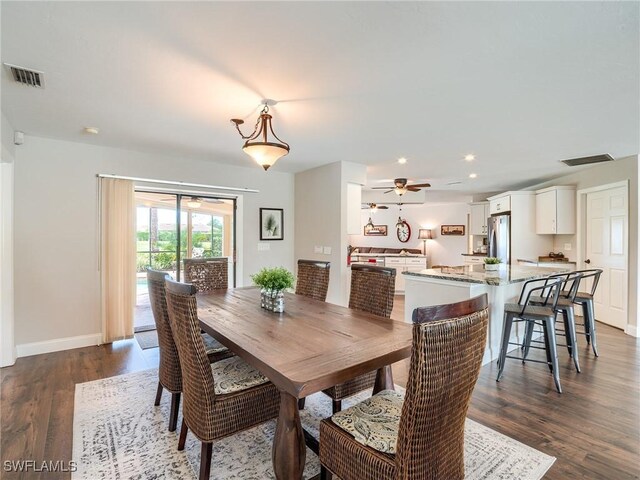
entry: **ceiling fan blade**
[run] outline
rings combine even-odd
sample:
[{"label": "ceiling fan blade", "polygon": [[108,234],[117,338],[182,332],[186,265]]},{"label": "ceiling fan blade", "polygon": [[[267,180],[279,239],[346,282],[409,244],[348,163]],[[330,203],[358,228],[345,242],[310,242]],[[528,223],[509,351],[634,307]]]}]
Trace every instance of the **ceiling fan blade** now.
[{"label": "ceiling fan blade", "polygon": [[386,206],[382,205],[383,206],[377,206],[378,209],[387,209],[390,207]]},{"label": "ceiling fan blade", "polygon": [[385,193],[383,194],[389,193],[394,191],[394,189],[389,189],[391,190],[388,190],[382,193]]},{"label": "ceiling fan blade", "polygon": [[413,187],[419,187],[423,188],[427,187],[431,187],[431,184],[427,183],[423,183],[419,184],[413,184],[408,186]]},{"label": "ceiling fan blade", "polygon": [[394,188],[392,187],[387,186],[383,187],[370,187],[373,189],[385,189]]},{"label": "ceiling fan blade", "polygon": [[417,188],[413,186],[409,186],[408,185],[407,190],[413,192],[417,192],[421,190],[420,188]]}]

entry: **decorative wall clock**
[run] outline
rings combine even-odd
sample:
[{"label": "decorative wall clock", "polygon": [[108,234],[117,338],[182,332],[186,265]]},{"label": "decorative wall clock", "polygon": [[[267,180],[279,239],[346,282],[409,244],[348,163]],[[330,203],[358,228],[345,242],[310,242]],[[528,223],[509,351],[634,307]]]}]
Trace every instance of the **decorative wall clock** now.
[{"label": "decorative wall clock", "polygon": [[411,236],[411,229],[409,225],[406,220],[402,220],[402,222],[400,222],[396,225],[396,229],[398,240],[403,243],[408,242]]}]

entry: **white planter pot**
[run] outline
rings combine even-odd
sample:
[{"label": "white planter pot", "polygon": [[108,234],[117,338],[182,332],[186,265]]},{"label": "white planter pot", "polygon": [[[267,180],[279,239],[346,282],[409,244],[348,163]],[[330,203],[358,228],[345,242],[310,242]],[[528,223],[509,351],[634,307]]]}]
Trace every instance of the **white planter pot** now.
[{"label": "white planter pot", "polygon": [[500,264],[484,264],[485,271],[498,271],[500,266]]}]

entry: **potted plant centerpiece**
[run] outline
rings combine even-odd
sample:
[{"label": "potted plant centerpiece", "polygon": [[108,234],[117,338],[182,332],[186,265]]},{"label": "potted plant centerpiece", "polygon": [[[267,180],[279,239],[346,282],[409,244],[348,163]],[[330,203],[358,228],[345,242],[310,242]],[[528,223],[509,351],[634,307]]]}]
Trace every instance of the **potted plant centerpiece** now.
[{"label": "potted plant centerpiece", "polygon": [[284,312],[284,298],[283,291],[293,287],[294,279],[294,275],[286,269],[281,267],[263,268],[257,273],[251,276],[253,283],[261,288],[261,307],[271,311],[280,313]]},{"label": "potted plant centerpiece", "polygon": [[486,271],[495,271],[499,270],[499,266],[501,262],[502,261],[498,258],[494,257],[486,257],[484,260],[484,267]]}]

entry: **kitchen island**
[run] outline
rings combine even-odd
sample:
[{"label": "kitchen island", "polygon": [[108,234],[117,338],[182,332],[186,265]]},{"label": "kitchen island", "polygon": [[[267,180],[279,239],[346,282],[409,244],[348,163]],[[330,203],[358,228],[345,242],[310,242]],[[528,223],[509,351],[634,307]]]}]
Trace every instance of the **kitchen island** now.
[{"label": "kitchen island", "polygon": [[[485,271],[482,264],[449,269],[428,269],[417,272],[403,272],[405,279],[405,321],[410,323],[413,310],[418,307],[452,303],[469,299],[487,292],[490,310],[487,343],[483,359],[483,365],[498,358],[501,340],[503,323],[503,308],[505,303],[517,301],[524,282],[528,280],[544,278],[552,274],[568,271],[567,267],[560,265],[556,268],[543,268],[512,265],[500,265],[499,271]],[[512,329],[511,341],[520,343],[522,326]]]}]

